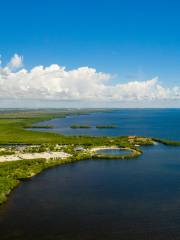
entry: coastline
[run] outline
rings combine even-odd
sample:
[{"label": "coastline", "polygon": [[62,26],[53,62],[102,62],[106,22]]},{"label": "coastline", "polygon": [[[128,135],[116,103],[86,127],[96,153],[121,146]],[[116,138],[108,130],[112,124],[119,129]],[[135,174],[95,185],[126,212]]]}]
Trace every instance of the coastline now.
[{"label": "coastline", "polygon": [[[0,162],[0,204],[6,201],[9,194],[22,180],[36,175],[45,169],[58,165],[71,163],[76,161],[96,158],[97,159],[105,158],[106,159],[131,159],[139,156],[144,152],[138,147],[146,145],[152,145],[157,142],[167,145],[179,146],[180,142],[171,141],[153,138],[138,136],[129,136],[107,137],[79,136],[66,136],[61,134],[38,132],[26,130],[26,127],[39,122],[59,117],[65,117],[73,113],[38,113],[28,112],[28,114],[17,113],[11,113],[2,114],[0,118],[0,141],[1,145],[6,146],[10,145],[14,146],[18,146],[22,144],[29,146],[38,144],[39,145],[46,144],[50,148],[54,147],[57,144],[61,144],[63,148],[60,153],[67,154],[66,157],[57,154],[56,150],[56,157],[50,156],[46,158],[47,152],[37,154],[37,153],[20,153],[21,159],[10,161]],[[101,149],[127,149],[133,152],[129,154],[115,156],[103,154],[97,154],[96,151]],[[80,146],[84,146],[84,151],[75,151],[74,149]],[[24,156],[29,156],[29,160],[24,160]]]}]

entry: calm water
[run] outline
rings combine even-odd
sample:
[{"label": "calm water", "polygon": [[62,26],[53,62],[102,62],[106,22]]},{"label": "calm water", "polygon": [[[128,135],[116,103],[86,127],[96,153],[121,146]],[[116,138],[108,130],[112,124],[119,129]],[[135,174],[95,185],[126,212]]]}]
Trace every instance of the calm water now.
[{"label": "calm water", "polygon": [[[56,119],[49,121],[41,123],[40,125],[52,125],[56,128],[52,129],[40,129],[40,131],[52,131],[60,133],[75,135],[80,135],[84,134],[93,135],[107,135],[111,136],[122,135],[141,135],[154,137],[158,137],[176,140],[180,140],[180,125],[179,127],[180,119],[180,109],[124,109],[120,110],[117,110],[110,113],[96,113],[88,115],[70,116],[66,118]],[[71,129],[70,126],[76,124],[89,125],[93,127],[90,129]],[[96,129],[95,126],[97,125],[116,125],[118,128],[110,129]],[[39,129],[32,129],[35,130]]]},{"label": "calm water", "polygon": [[100,149],[102,150],[97,150],[96,153],[98,154],[113,155],[118,156],[116,155],[120,156],[119,155],[129,154],[133,152],[129,150],[114,149]]},{"label": "calm water", "polygon": [[88,160],[69,165],[61,166],[46,171],[28,181],[24,182],[20,187],[16,189],[4,206],[0,208],[0,239],[52,239],[79,240],[130,239],[134,240],[147,239],[180,239],[180,149],[176,147],[167,147],[159,145],[154,147],[146,147],[144,155],[137,159],[131,160]]},{"label": "calm water", "polygon": [[[180,239],[180,147],[166,146],[159,144],[157,146],[143,147],[144,154],[137,159],[129,160],[86,160],[72,164],[61,166],[47,170],[29,180],[22,183],[11,195],[7,203],[0,207],[0,240],[42,239],[75,240],[151,240]],[[178,118],[179,112],[170,111],[169,114],[161,112],[161,114],[153,111],[152,115],[159,114],[168,118],[157,120],[161,125],[159,131],[165,126],[162,135],[177,126],[177,130],[172,131],[176,140],[179,138]],[[146,117],[146,122],[157,123],[152,117]],[[114,119],[116,114],[120,123],[119,112],[113,114]],[[154,134],[156,129],[150,131],[147,126],[146,130]],[[170,125],[170,119],[175,119]],[[137,132],[140,125],[135,128]],[[88,119],[88,116],[81,116],[85,118]]]}]

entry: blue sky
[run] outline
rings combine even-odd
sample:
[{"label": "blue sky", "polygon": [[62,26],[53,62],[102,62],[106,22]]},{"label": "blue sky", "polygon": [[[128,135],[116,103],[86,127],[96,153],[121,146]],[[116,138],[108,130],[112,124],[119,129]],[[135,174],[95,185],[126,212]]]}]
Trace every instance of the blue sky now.
[{"label": "blue sky", "polygon": [[0,51],[4,64],[8,63],[9,59],[15,53],[22,55],[24,58],[24,66],[28,69],[38,65],[48,66],[54,63],[64,66],[68,69],[73,69],[84,66],[95,68],[99,72],[105,72],[114,75],[110,83],[124,83],[136,80],[141,81],[151,79],[159,75],[159,81],[165,86],[170,87],[179,85],[180,73],[180,16],[179,12],[180,6],[180,1],[157,1],[103,0],[48,0],[44,1],[40,0],[22,1],[24,0],[8,1],[0,1],[0,6],[1,10],[0,19],[1,24]]}]

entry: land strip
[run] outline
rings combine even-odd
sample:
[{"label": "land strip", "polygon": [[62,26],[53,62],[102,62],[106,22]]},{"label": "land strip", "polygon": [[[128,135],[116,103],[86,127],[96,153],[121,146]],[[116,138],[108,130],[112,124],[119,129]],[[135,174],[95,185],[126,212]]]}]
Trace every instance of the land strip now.
[{"label": "land strip", "polygon": [[[71,114],[87,114],[92,112],[92,110],[78,110],[48,111],[42,111],[23,111],[1,112],[0,117],[0,142],[1,146],[0,153],[1,160],[0,167],[0,203],[6,201],[9,194],[13,188],[20,184],[23,179],[31,177],[39,173],[43,170],[47,168],[62,164],[65,164],[85,159],[100,158],[109,158],[127,159],[136,157],[143,153],[139,146],[152,144],[156,141],[161,142],[164,144],[172,144],[170,142],[163,140],[144,137],[132,136],[104,137],[80,136],[66,136],[59,134],[53,133],[29,131],[26,128],[31,126],[39,122],[49,120],[55,118],[65,117]],[[92,153],[91,149],[104,146],[108,148],[109,147],[115,146],[118,148],[130,149],[133,153],[116,157],[114,156],[109,156]],[[176,142],[173,142],[172,145],[180,145]]]}]

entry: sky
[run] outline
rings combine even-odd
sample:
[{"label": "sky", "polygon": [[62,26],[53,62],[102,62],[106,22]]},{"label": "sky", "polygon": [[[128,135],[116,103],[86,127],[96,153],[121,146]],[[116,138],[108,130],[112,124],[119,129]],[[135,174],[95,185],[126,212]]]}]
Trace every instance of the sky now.
[{"label": "sky", "polygon": [[146,1],[142,0],[65,0],[33,0],[29,1],[19,0],[0,0],[0,20],[1,24],[0,39],[0,107],[29,107],[34,106],[41,107],[45,106],[52,107],[87,107],[95,106],[104,107],[180,107],[180,16],[179,12],[180,2],[173,0]]}]

